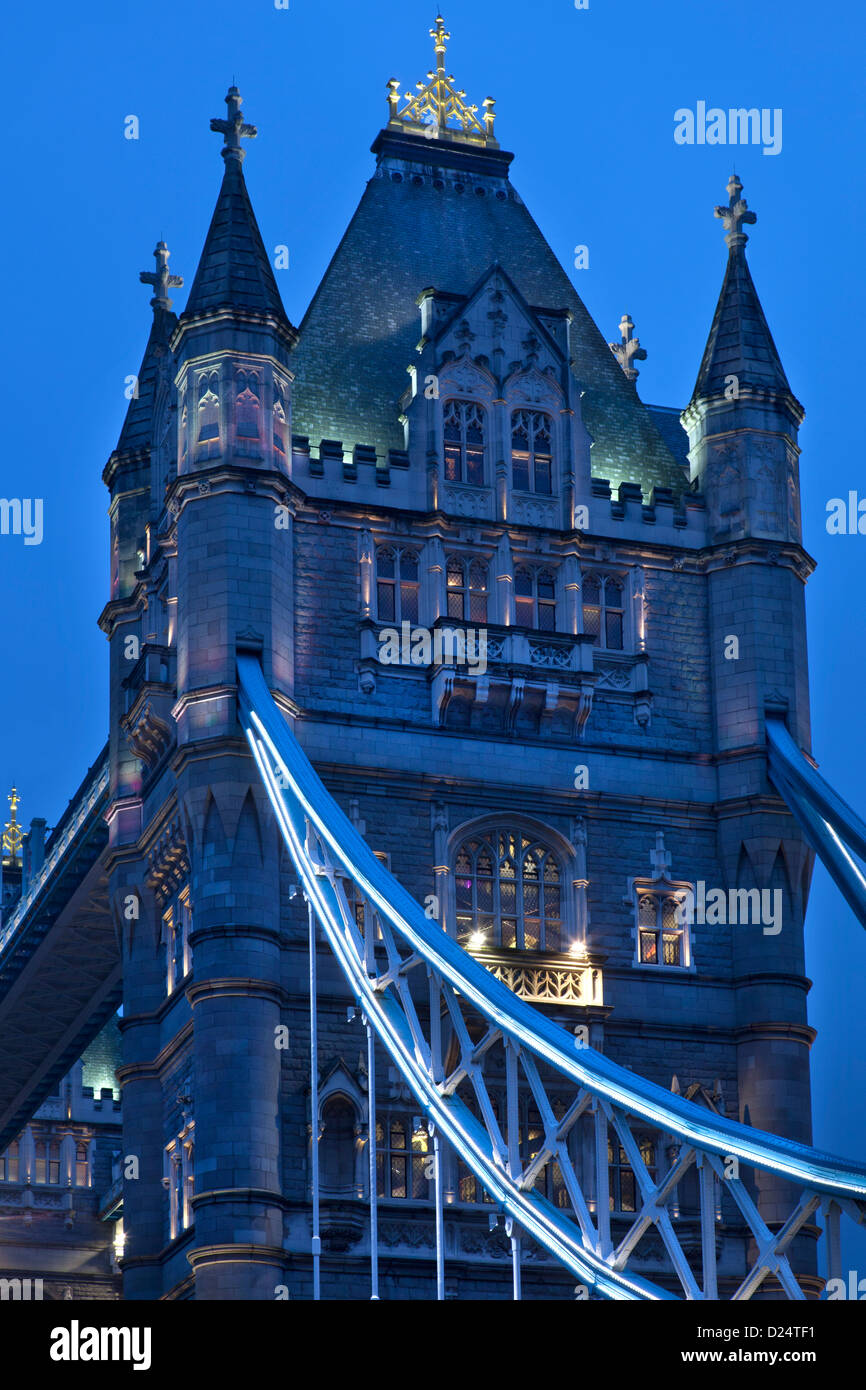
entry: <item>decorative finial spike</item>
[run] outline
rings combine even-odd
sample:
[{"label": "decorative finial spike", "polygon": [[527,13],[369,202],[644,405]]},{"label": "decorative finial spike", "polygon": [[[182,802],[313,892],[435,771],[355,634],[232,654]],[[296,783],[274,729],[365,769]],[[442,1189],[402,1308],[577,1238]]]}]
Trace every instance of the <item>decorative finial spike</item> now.
[{"label": "decorative finial spike", "polygon": [[434,41],[437,70],[428,72],[426,83],[420,81],[416,84],[417,94],[404,93],[405,106],[399,110],[399,82],[393,78],[388,84],[389,125],[399,125],[415,134],[422,133],[428,138],[441,138],[498,148],[498,142],[493,138],[495,101],[491,98],[485,99],[483,119],[478,120],[478,106],[465,104],[465,90],[456,88],[454,76],[446,73],[445,58],[451,34],[445,28],[442,16],[438,15],[434,26],[429,32]]},{"label": "decorative finial spike", "polygon": [[170,312],[173,304],[166,291],[170,288],[179,288],[184,284],[181,276],[169,273],[168,264],[170,253],[165,240],[159,240],[153,253],[157,267],[154,272],[139,272],[140,283],[149,284],[154,287],[154,294],[150,302],[155,314],[160,311]]},{"label": "decorative finial spike", "polygon": [[634,324],[629,315],[624,312],[619,325],[621,337],[621,342],[611,342],[609,346],[627,379],[632,382],[636,381],[640,371],[631,365],[633,361],[647,360],[647,351],[641,347],[639,339],[633,336]]},{"label": "decorative finial spike", "polygon": [[241,164],[246,155],[241,143],[242,138],[256,138],[258,128],[244,122],[241,110],[242,98],[237,87],[233,84],[229,89],[225,99],[227,107],[227,119],[211,118],[210,129],[224,135],[225,141],[221,154],[227,162],[231,159]]},{"label": "decorative finial spike", "polygon": [[10,866],[18,863],[23,839],[23,832],[17,821],[17,806],[21,802],[14,785],[8,798],[11,808],[11,814],[2,835],[2,853],[3,863]]},{"label": "decorative finial spike", "polygon": [[722,220],[726,233],[725,241],[731,250],[745,247],[748,240],[747,234],[740,229],[743,224],[755,224],[757,220],[756,214],[748,209],[748,204],[741,196],[743,186],[736,173],[732,173],[727,185],[729,200],[728,206],[717,206],[714,211],[715,217]]}]

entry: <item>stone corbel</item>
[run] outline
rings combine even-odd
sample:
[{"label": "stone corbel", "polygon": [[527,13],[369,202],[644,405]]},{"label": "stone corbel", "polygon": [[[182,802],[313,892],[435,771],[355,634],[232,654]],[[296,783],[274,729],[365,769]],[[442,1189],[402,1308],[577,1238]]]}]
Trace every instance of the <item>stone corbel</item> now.
[{"label": "stone corbel", "polygon": [[520,677],[512,678],[504,719],[504,725],[507,732],[513,731],[518,713],[523,701],[525,690],[525,679]]},{"label": "stone corbel", "polygon": [[434,727],[444,727],[447,708],[453,695],[454,685],[456,677],[454,672],[443,669],[439,669],[436,673],[431,684],[432,715]]},{"label": "stone corbel", "polygon": [[577,706],[575,712],[575,721],[574,725],[575,735],[578,739],[583,739],[587,722],[591,713],[594,690],[594,683],[582,681],[577,691]]}]

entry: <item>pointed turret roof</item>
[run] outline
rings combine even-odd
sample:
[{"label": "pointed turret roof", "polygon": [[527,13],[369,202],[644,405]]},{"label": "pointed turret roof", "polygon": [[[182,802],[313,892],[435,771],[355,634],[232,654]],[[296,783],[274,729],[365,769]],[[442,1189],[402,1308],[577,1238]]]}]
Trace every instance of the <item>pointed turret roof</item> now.
[{"label": "pointed turret roof", "polygon": [[150,302],[153,309],[153,322],[136,382],[136,392],[131,399],[115,452],[119,454],[150,447],[154,412],[159,378],[163,367],[163,360],[170,351],[169,342],[177,322],[167,290],[182,286],[183,278],[168,271],[169,249],[161,239],[154,250],[155,268],[153,272],[140,272],[140,282],[153,285],[154,293]]},{"label": "pointed turret roof", "polygon": [[768,390],[791,395],[791,390],[757,293],[747,262],[745,248],[748,238],[741,228],[744,223],[753,224],[758,219],[741,196],[742,184],[734,173],[727,186],[729,201],[728,206],[715,208],[715,216],[723,220],[729,252],[726,272],[692,398],[723,395],[731,377],[737,377],[739,391],[745,388]]},{"label": "pointed turret roof", "polygon": [[244,154],[240,139],[256,137],[256,127],[244,123],[241,112],[241,95],[233,85],[227,95],[228,119],[211,119],[211,129],[224,134],[225,142],[221,153],[226,165],[222,184],[183,318],[187,319],[227,307],[272,315],[288,321],[250,201],[242,170]]}]

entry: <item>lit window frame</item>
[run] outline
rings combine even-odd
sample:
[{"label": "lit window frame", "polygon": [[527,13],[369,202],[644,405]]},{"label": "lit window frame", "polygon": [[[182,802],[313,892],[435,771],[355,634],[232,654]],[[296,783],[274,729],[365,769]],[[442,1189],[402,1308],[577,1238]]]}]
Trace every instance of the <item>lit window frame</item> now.
[{"label": "lit window frame", "polygon": [[[675,914],[673,923],[664,921],[665,905],[673,905],[675,912],[685,904],[694,887],[686,882],[637,878],[630,881],[630,897],[632,902],[634,943],[633,966],[639,968],[680,973],[695,971],[695,965],[691,929],[688,921]],[[661,947],[662,960],[644,959],[643,938],[656,937],[656,955]],[[678,944],[679,962],[664,960],[666,938],[675,939]],[[655,906],[654,922],[641,922],[641,905],[648,899],[652,899]]]},{"label": "lit window frame", "polygon": [[[377,622],[399,627],[404,620],[415,626],[419,623],[421,595],[420,590],[421,557],[418,548],[384,543],[376,547],[376,602]],[[393,561],[393,575],[382,574],[382,562],[389,558]],[[386,593],[390,593],[390,602],[382,604]],[[391,616],[386,613],[389,606],[394,610]],[[405,577],[411,575],[414,568],[414,577]]]},{"label": "lit window frame", "polygon": [[[490,567],[488,561],[480,557],[450,554],[446,558],[446,611],[448,619],[469,623],[486,624],[489,600]],[[452,584],[452,578],[459,575],[459,582]],[[483,584],[478,583],[478,579],[483,579]]]},{"label": "lit window frame", "polygon": [[[515,626],[543,633],[553,633],[557,632],[558,599],[557,568],[548,565],[534,566],[520,562],[514,565],[514,590]],[[529,577],[531,593],[518,593],[519,587],[523,586],[524,577]],[[525,621],[527,616],[531,616],[532,622]],[[546,592],[540,592],[542,582]],[[552,594],[546,591],[549,584]]]},{"label": "lit window frame", "polygon": [[[442,404],[443,452],[443,475],[446,483],[464,486],[486,487],[487,471],[487,411],[479,402],[456,397],[448,397]],[[480,441],[470,441],[470,431],[473,427],[480,432]],[[458,438],[449,438],[449,432],[453,434],[455,426]]]},{"label": "lit window frame", "polygon": [[[554,467],[553,418],[545,412],[526,407],[519,407],[513,410],[511,417],[511,474],[513,491],[540,497],[554,497]],[[526,448],[515,448],[515,437],[522,434],[526,441]],[[537,441],[546,436],[547,450],[537,449]],[[525,468],[525,486],[522,479],[518,482],[518,467],[522,474]],[[546,481],[547,486],[539,486],[541,481]]]},{"label": "lit window frame", "polygon": [[[581,581],[581,623],[583,634],[592,638],[594,644],[599,650],[613,652],[626,652],[630,650],[631,636],[628,620],[629,604],[629,590],[628,575],[592,570],[584,574]],[[613,619],[619,618],[620,632],[620,645],[610,642],[610,632],[609,617]],[[598,604],[585,601],[587,585],[592,583],[598,584],[599,596]],[[621,603],[608,603],[608,585],[617,589],[621,598]],[[591,632],[587,614],[596,615],[593,622],[597,621],[598,632]]]}]

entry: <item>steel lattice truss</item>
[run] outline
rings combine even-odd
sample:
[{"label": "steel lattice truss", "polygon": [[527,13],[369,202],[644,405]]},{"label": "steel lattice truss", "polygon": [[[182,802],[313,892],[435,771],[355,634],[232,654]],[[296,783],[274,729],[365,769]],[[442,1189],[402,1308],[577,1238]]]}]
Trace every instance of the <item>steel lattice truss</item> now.
[{"label": "steel lattice truss", "polygon": [[[858,1224],[866,1220],[866,1168],[735,1122],[637,1077],[587,1046],[514,994],[437,927],[375,857],[321,783],[278,711],[256,660],[241,656],[239,664],[242,716],[247,736],[311,907],[356,999],[437,1133],[452,1145],[462,1163],[510,1218],[572,1274],[605,1296],[620,1299],[665,1299],[678,1296],[634,1271],[642,1239],[654,1229],[667,1257],[658,1272],[687,1299],[719,1298],[719,1224],[740,1243],[737,1272],[724,1271],[725,1288],[732,1299],[749,1299],[764,1285],[778,1297],[805,1299],[789,1258],[794,1240],[816,1218],[825,1224],[831,1278],[840,1273],[839,1224],[843,1212]],[[773,1231],[764,1220],[741,1168],[768,1174],[791,1193],[787,1218]],[[634,1179],[634,1212],[611,1221],[610,1142]],[[520,1107],[529,1096],[542,1132],[531,1153],[521,1141]],[[652,1153],[665,1155],[658,1172],[648,1161],[647,1132],[652,1136]]]}]

